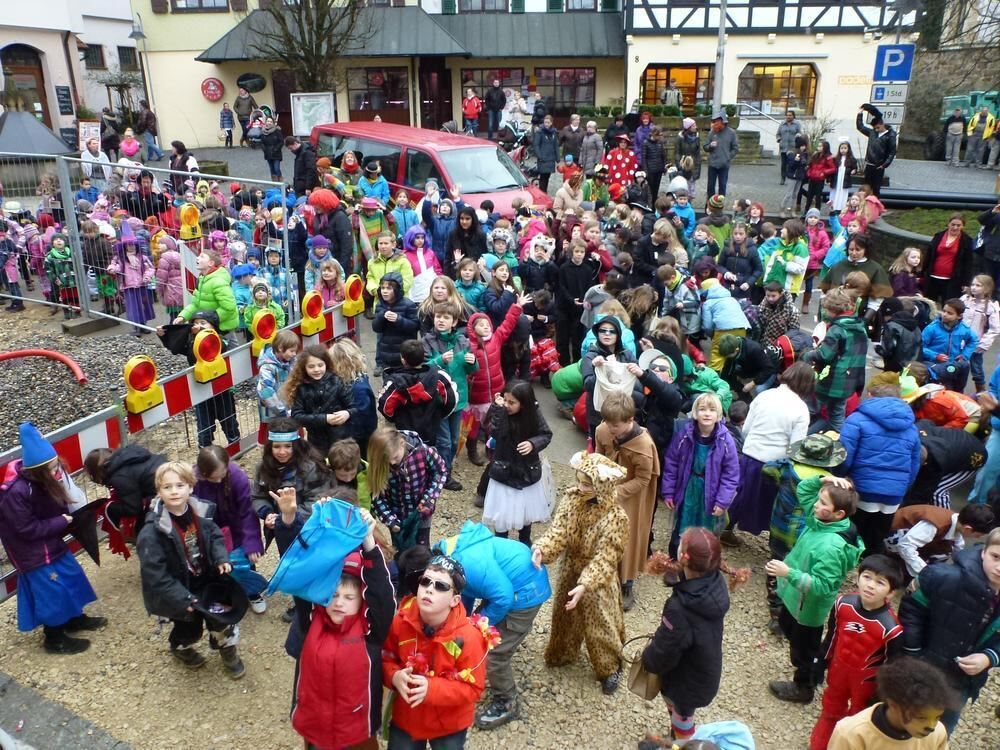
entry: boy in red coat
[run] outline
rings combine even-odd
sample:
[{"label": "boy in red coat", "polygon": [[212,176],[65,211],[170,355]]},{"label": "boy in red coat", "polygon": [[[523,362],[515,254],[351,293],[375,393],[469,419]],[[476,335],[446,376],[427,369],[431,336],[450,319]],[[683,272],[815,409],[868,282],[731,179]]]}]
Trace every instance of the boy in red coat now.
[{"label": "boy in red coat", "polygon": [[460,597],[466,581],[463,567],[451,557],[437,556],[430,560],[418,583],[417,594],[403,599],[382,650],[383,684],[394,691],[388,750],[411,750],[431,741],[434,748],[464,749],[467,730],[473,721],[475,706],[482,693],[486,675],[487,637],[483,628],[470,621]]},{"label": "boy in red coat", "polygon": [[375,520],[367,510],[358,511],[369,527],[360,552],[352,552],[345,560],[339,584],[328,606],[297,607],[299,633],[307,633],[297,661],[291,719],[293,727],[305,740],[309,747],[377,750],[382,708],[381,647],[393,620],[395,597],[384,558],[374,539]]},{"label": "boy in red coat", "polygon": [[501,349],[514,330],[522,313],[523,306],[532,300],[530,295],[521,295],[517,302],[509,308],[501,325],[494,331],[489,316],[484,313],[475,313],[469,318],[466,331],[471,351],[475,355],[479,369],[469,376],[469,409],[474,419],[467,440],[468,459],[475,465],[482,466],[487,462],[477,454],[477,441],[480,425],[496,395],[503,392],[505,381],[501,365]]}]

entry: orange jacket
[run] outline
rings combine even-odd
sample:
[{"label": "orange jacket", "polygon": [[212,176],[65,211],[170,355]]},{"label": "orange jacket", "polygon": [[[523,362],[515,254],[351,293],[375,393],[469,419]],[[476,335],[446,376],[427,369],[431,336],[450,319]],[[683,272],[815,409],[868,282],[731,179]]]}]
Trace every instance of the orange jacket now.
[{"label": "orange jacket", "polygon": [[470,623],[464,607],[461,603],[452,610],[444,624],[430,637],[425,635],[416,598],[411,596],[404,599],[393,621],[382,651],[383,683],[391,691],[393,675],[415,657],[422,656],[423,667],[414,667],[414,673],[424,673],[429,679],[427,697],[418,707],[412,708],[396,694],[393,701],[392,722],[415,739],[431,740],[467,729],[473,721],[475,707],[485,686],[487,646],[482,632]]},{"label": "orange jacket", "polygon": [[982,419],[982,411],[977,400],[965,394],[950,390],[944,390],[931,393],[926,396],[915,411],[917,419],[926,419],[941,427],[964,430],[974,433]]}]

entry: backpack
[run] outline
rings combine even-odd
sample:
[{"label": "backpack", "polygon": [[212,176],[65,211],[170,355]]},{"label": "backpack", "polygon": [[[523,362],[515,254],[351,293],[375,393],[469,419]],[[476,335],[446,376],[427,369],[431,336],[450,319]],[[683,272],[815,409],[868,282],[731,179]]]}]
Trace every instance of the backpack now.
[{"label": "backpack", "polygon": [[766,351],[780,373],[797,361],[806,353],[814,349],[814,342],[809,332],[796,328],[777,338],[774,345],[766,346]]}]

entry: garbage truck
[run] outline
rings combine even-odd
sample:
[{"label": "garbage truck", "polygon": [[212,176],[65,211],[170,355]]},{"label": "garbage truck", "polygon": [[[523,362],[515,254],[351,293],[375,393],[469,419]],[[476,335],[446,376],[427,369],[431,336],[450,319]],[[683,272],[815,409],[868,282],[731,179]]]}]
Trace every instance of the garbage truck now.
[{"label": "garbage truck", "polygon": [[[961,109],[966,120],[970,121],[973,115],[981,110],[982,106],[987,106],[995,117],[1000,111],[1000,91],[969,91],[963,94],[943,97],[940,112],[938,130],[927,135],[924,143],[924,159],[942,161],[945,157],[945,137],[944,124],[953,113],[955,109]],[[963,150],[967,138],[963,135]]]}]

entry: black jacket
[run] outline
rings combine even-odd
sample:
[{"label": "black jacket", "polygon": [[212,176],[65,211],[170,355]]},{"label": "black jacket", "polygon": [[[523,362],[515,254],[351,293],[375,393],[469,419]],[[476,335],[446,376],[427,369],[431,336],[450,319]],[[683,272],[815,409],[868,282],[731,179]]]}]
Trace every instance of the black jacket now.
[{"label": "black jacket", "polygon": [[758,342],[748,338],[740,338],[738,354],[734,358],[727,359],[720,374],[732,386],[737,386],[737,378],[753,380],[758,386],[776,372],[776,365],[772,359]]},{"label": "black jacket", "polygon": [[554,291],[558,281],[558,268],[554,262],[548,261],[540,264],[530,258],[518,263],[518,273],[522,281],[523,290],[528,293],[544,288]]},{"label": "black jacket", "polygon": [[559,146],[558,133],[553,129],[542,126],[534,133],[533,145],[537,160],[537,171],[542,174],[550,174],[555,171],[555,165],[559,158]]},{"label": "black jacket", "polygon": [[[623,343],[623,326],[617,318],[611,315],[606,315],[598,318],[591,329],[594,334],[594,341],[587,350],[582,353],[580,368],[586,399],[587,420],[589,425],[594,429],[602,420],[600,413],[594,405],[594,393],[597,379],[594,361],[598,356],[606,359],[613,355],[618,363],[636,363],[636,357]],[[601,345],[597,331],[598,327],[607,324],[614,326],[618,331],[617,339],[614,351],[606,349]],[[632,396],[638,411],[643,408],[643,387],[641,382],[637,379],[632,389]]]},{"label": "black jacket", "polygon": [[668,383],[660,379],[656,373],[646,370],[639,379],[646,393],[641,421],[653,439],[661,456],[669,446],[673,438],[675,421],[685,401],[685,396],[675,383]]},{"label": "black jacket", "polygon": [[[335,440],[351,437],[350,420],[357,418],[357,410],[353,400],[352,388],[330,371],[317,381],[306,377],[296,390],[291,409],[291,416],[306,429],[309,444],[324,457]],[[327,423],[327,415],[346,409],[350,414],[349,421],[339,425],[331,425]]]},{"label": "black jacket", "polygon": [[901,372],[905,365],[914,360],[918,361],[922,359],[922,336],[918,320],[914,317],[903,313],[893,316],[882,328],[881,339],[881,354],[884,360],[884,371]]},{"label": "black jacket", "polygon": [[945,671],[953,684],[968,691],[974,700],[989,677],[989,669],[970,677],[960,670],[954,661],[956,657],[976,653],[988,653],[994,666],[997,662],[1000,645],[1000,617],[995,606],[995,599],[983,569],[981,545],[956,552],[951,563],[928,565],[918,575],[918,590],[904,597],[899,608],[899,619],[903,627],[904,648],[907,653],[920,656]]},{"label": "black jacket", "polygon": [[564,157],[568,154],[573,156],[575,163],[579,164],[580,160],[580,153],[582,145],[586,132],[583,127],[578,127],[575,131],[567,124],[559,133],[558,140]]},{"label": "black jacket", "polygon": [[919,504],[935,504],[935,493],[942,478],[946,475],[964,471],[976,471],[985,464],[987,454],[985,446],[979,438],[963,430],[941,427],[926,419],[921,419],[916,422],[922,447],[927,450],[927,460],[921,466],[917,476],[908,490],[903,502],[904,506]]},{"label": "black jacket", "polygon": [[732,291],[735,297],[748,297],[751,290],[744,291],[739,288],[744,283],[749,284],[752,289],[762,274],[763,270],[755,243],[747,239],[747,252],[745,256],[728,248],[722,252],[721,257],[718,262],[721,270],[730,272],[737,276],[736,282],[726,280],[723,285]]},{"label": "black jacket", "polygon": [[[885,169],[889,167],[896,156],[897,140],[897,133],[890,127],[882,134],[877,133],[871,128],[864,125],[864,112],[858,112],[856,119],[856,129],[867,137],[868,141],[865,159],[866,164],[878,168]],[[870,106],[870,110],[874,110],[873,114],[879,111]]]},{"label": "black jacket", "polygon": [[[494,452],[488,471],[491,480],[516,489],[522,489],[540,481],[542,474],[540,452],[550,444],[552,437],[552,432],[540,410],[536,410],[537,418],[537,429],[532,429],[531,418],[522,412],[514,415],[509,415],[505,408],[494,403],[490,407],[488,414],[490,430],[489,434],[495,440]],[[519,454],[515,446],[524,441],[530,441],[534,447],[532,452],[525,456]]]},{"label": "black jacket", "polygon": [[455,228],[448,235],[448,246],[445,250],[448,261],[454,264],[456,273],[451,274],[454,278],[457,274],[457,262],[453,261],[453,251],[457,249],[462,251],[462,256],[476,260],[488,252],[486,235],[479,226],[478,219],[474,217],[472,225],[467,230],[463,230],[456,220]]},{"label": "black jacket", "polygon": [[340,263],[346,274],[350,275],[354,271],[353,254],[354,243],[353,232],[350,219],[342,207],[338,207],[335,211],[317,218],[317,227],[316,232],[327,238],[331,244],[331,254]]},{"label": "black jacket", "polygon": [[[529,335],[534,338],[536,344],[539,340],[553,337],[553,332],[556,319],[556,314],[554,302],[551,302],[545,309],[539,309],[536,303],[532,301],[527,303],[523,306],[523,314],[522,318],[531,317]],[[546,320],[539,320],[539,317],[544,317]]]},{"label": "black jacket", "polygon": [[986,259],[995,262],[1000,260],[1000,212],[991,209],[982,213],[978,218],[979,223],[984,230],[984,235],[985,243],[983,247],[983,254]]},{"label": "black jacket", "polygon": [[131,216],[143,219],[152,216],[157,216],[168,209],[168,201],[162,193],[154,192],[145,193],[138,190],[134,191],[122,190],[119,195],[121,205]]},{"label": "black jacket", "polygon": [[[137,550],[140,560],[141,585],[145,608],[149,614],[176,620],[192,620],[194,615],[186,610],[197,597],[191,590],[193,581],[187,563],[187,558],[178,534],[174,531],[170,515],[160,501],[147,514],[145,523],[137,538]],[[205,579],[215,574],[218,565],[230,561],[222,532],[213,520],[215,505],[192,496],[189,500],[189,505],[198,521],[198,542],[205,555]]]},{"label": "black jacket", "polygon": [[157,495],[155,483],[155,474],[158,467],[168,460],[164,455],[154,454],[139,444],[130,444],[114,451],[103,468],[104,485],[114,489],[123,508],[128,515],[140,516],[146,509],[145,504]]},{"label": "black jacket", "polygon": [[270,132],[262,132],[260,139],[263,153],[265,160],[281,160],[283,156],[282,151],[284,144],[284,136],[280,128],[276,127]]},{"label": "black jacket", "polygon": [[[375,316],[372,323],[373,330],[379,335],[376,346],[376,363],[383,367],[395,367],[401,365],[400,349],[403,342],[417,337],[418,327],[416,304],[403,296],[401,274],[394,272],[384,274],[382,281],[389,281],[396,285],[395,302],[387,303],[380,297],[375,307]],[[397,313],[398,317],[395,322],[389,322],[384,315],[391,311]]]},{"label": "black jacket", "polygon": [[674,585],[673,593],[664,606],[661,621],[650,643],[642,653],[642,663],[646,670],[660,675],[662,680],[661,694],[682,713],[690,715],[694,710],[710,705],[719,691],[722,669],[722,648],[724,617],[730,606],[728,590],[721,572],[716,572],[691,580],[683,579]]},{"label": "black jacket", "polygon": [[308,249],[306,243],[308,237],[308,233],[304,222],[299,221],[293,229],[288,230],[289,259],[292,270],[299,274],[300,284],[304,283],[302,275],[308,262]]},{"label": "black jacket", "polygon": [[489,111],[500,112],[507,106],[507,99],[502,87],[497,87],[491,86],[486,92],[484,98],[485,108]]},{"label": "black jacket", "polygon": [[548,113],[547,105],[542,97],[536,99],[534,104],[531,119],[531,125],[536,126],[540,126],[543,122],[545,117]]},{"label": "black jacket", "polygon": [[658,173],[662,175],[666,170],[666,159],[665,144],[663,140],[657,141],[650,137],[643,142],[641,150],[643,170],[649,174]]},{"label": "black jacket", "polygon": [[[964,285],[968,284],[972,277],[973,249],[973,238],[964,232],[959,236],[957,252],[952,272],[946,287],[945,299],[961,297],[963,293],[962,289]],[[946,232],[938,232],[931,240],[925,252],[924,273],[924,289],[928,289],[927,285],[936,259],[938,245]]]},{"label": "black jacket", "polygon": [[582,306],[575,305],[574,300],[578,299],[582,302],[588,289],[597,283],[599,264],[588,256],[580,265],[573,264],[571,260],[567,259],[559,266],[558,275],[558,283],[556,289],[556,306],[561,315],[578,316],[583,312]]},{"label": "black jacket", "polygon": [[319,187],[319,181],[316,166],[316,153],[310,143],[303,142],[295,154],[293,178],[293,188],[296,196],[300,197],[304,195],[306,191]]},{"label": "black jacket", "polygon": [[607,128],[604,137],[605,151],[609,150],[617,146],[617,137],[623,134],[627,134],[628,130],[624,125],[619,126],[612,123]]},{"label": "black jacket", "polygon": [[652,235],[646,235],[641,238],[636,245],[633,254],[634,263],[633,267],[637,273],[642,275],[646,283],[653,284],[656,280],[656,273],[662,262],[662,254],[670,251],[667,245],[659,245],[653,242]]},{"label": "black jacket", "polygon": [[423,365],[418,368],[411,368],[404,366],[386,369],[384,373],[384,385],[378,396],[378,411],[399,429],[416,432],[425,443],[434,446],[439,424],[453,412],[457,404],[457,388],[447,372],[433,365]]}]

